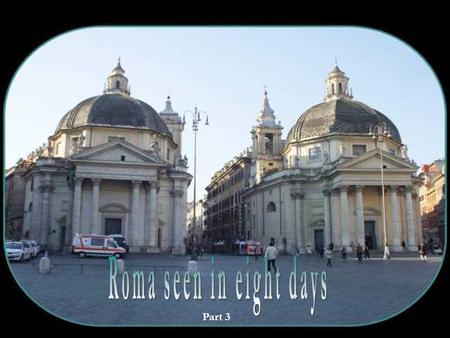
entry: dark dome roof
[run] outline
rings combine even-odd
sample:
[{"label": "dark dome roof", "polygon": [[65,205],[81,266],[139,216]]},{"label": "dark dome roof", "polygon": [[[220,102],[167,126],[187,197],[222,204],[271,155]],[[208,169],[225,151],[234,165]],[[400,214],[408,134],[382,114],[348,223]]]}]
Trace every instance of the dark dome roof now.
[{"label": "dark dome roof", "polygon": [[66,114],[64,116],[59,123],[55,132],[56,133],[61,130],[74,128],[82,126],[103,126],[139,128],[152,130],[162,134],[171,135],[165,123],[159,115],[151,106],[144,102],[123,94],[105,94],[98,96],[92,97],[82,101]]},{"label": "dark dome roof", "polygon": [[385,122],[393,138],[401,144],[400,133],[394,124],[385,115],[361,102],[343,98],[321,103],[312,107],[302,114],[290,131],[287,137],[286,144],[317,137],[326,136],[330,134],[369,134],[370,128],[381,122]]}]

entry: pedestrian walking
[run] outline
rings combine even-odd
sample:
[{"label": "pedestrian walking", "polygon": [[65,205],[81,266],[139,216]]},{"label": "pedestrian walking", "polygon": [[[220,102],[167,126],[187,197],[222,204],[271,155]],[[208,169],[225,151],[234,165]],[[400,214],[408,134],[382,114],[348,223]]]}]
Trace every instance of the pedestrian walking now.
[{"label": "pedestrian walking", "polygon": [[341,253],[341,257],[344,262],[346,261],[347,257],[347,250],[345,246],[342,246]]},{"label": "pedestrian walking", "polygon": [[419,252],[421,261],[423,261],[425,264],[427,260],[427,249],[425,245],[423,244],[421,244],[421,248]]},{"label": "pedestrian walking", "polygon": [[356,252],[359,263],[362,263],[363,250],[361,245],[362,244],[358,243],[356,248]]},{"label": "pedestrian walking", "polygon": [[390,253],[389,248],[386,244],[385,246],[383,258],[385,261],[386,259],[389,260],[390,258]]},{"label": "pedestrian walking", "polygon": [[255,260],[258,260],[258,256],[261,255],[261,246],[257,244],[255,244],[254,254]]},{"label": "pedestrian walking", "polygon": [[309,244],[307,244],[306,249],[306,251],[307,255],[311,255],[312,253],[311,245]]},{"label": "pedestrian walking", "polygon": [[325,252],[325,255],[327,259],[327,266],[332,266],[332,250],[329,248],[327,248]]},{"label": "pedestrian walking", "polygon": [[332,252],[334,249],[334,243],[332,242],[330,242],[329,247],[329,248]]},{"label": "pedestrian walking", "polygon": [[319,250],[320,259],[323,260],[324,256],[324,249],[325,248],[321,247],[317,250]]},{"label": "pedestrian walking", "polygon": [[365,246],[364,253],[364,259],[369,260],[370,260],[370,254],[368,246]]},{"label": "pedestrian walking", "polygon": [[277,272],[277,268],[275,262],[278,255],[278,252],[274,245],[274,242],[271,241],[268,246],[265,253],[265,258],[267,261],[267,267],[269,272],[271,272],[271,265],[273,266],[275,273]]}]

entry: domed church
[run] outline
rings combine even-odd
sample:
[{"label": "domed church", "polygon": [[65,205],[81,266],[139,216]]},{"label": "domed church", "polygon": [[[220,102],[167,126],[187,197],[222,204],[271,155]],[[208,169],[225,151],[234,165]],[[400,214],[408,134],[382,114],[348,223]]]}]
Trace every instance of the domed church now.
[{"label": "domed church", "polygon": [[[252,154],[251,177],[249,188],[243,196],[245,200],[248,237],[262,242],[266,245],[273,237],[279,250],[293,254],[297,252],[303,253],[307,247],[314,249],[328,247],[331,242],[338,251],[344,245],[350,252],[358,243],[371,249],[384,249],[386,243],[391,251],[415,250],[422,239],[418,192],[419,181],[415,174],[418,168],[413,161],[408,158],[406,145],[402,143],[400,132],[387,116],[365,104],[354,99],[349,84],[349,77],[336,65],[326,78],[326,94],[323,101],[304,112],[287,134],[287,138],[282,140],[282,127],[280,122],[276,123],[274,111],[271,107],[266,92],[263,99],[263,106],[252,130]],[[381,131],[382,137],[376,132]]]},{"label": "domed church", "polygon": [[150,105],[131,96],[128,80],[119,61],[109,76],[102,95],[87,98],[79,103],[62,117],[54,133],[48,140],[48,146],[32,156],[32,163],[25,175],[25,211],[23,231],[24,237],[34,239],[54,250],[70,249],[73,233],[122,234],[127,238],[131,252],[170,252],[176,254],[185,254],[184,244],[186,217],[187,189],[192,177],[187,171],[187,158],[182,156],[182,134],[184,125],[179,115],[172,109],[170,97],[167,98],[165,109],[158,114]]}]

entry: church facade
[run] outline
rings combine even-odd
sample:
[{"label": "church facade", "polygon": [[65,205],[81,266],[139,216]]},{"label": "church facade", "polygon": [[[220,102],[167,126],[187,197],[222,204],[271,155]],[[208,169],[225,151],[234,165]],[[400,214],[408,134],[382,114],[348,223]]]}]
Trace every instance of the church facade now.
[{"label": "church facade", "polygon": [[169,96],[164,110],[158,114],[150,105],[131,96],[127,78],[119,61],[107,79],[103,94],[83,100],[62,117],[53,135],[49,137],[47,146],[23,162],[31,162],[24,176],[25,186],[23,237],[34,239],[53,250],[69,249],[74,233],[123,234],[127,239],[131,252],[170,252],[176,254],[185,254],[187,189],[192,177],[187,171],[187,158],[182,156],[182,134],[184,126],[181,118],[172,108]]},{"label": "church facade", "polygon": [[[363,103],[354,99],[349,86],[349,78],[336,65],[326,80],[326,94],[323,102],[312,107],[302,114],[283,141],[281,124],[275,122],[275,115],[265,92],[262,110],[252,131],[252,162],[250,187],[243,196],[247,206],[247,224],[251,238],[267,244],[273,238],[278,249],[287,253],[305,252],[306,248],[316,249],[327,247],[333,242],[335,250],[345,246],[350,251],[359,244],[374,249],[384,249],[386,244],[392,251],[415,250],[422,239],[418,192],[420,181],[415,174],[418,168],[414,162],[408,158],[406,145],[402,143],[398,129],[387,116]],[[383,133],[380,137],[375,134],[381,128]]]}]

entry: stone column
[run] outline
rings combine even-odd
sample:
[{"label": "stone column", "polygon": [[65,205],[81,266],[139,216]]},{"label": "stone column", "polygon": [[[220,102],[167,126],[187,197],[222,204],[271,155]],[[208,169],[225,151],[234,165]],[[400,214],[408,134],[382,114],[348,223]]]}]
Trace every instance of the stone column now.
[{"label": "stone column", "polygon": [[398,203],[397,189],[398,187],[394,185],[390,187],[391,211],[392,238],[392,251],[400,251],[402,250],[400,238],[400,231],[401,233],[400,224],[400,219]]},{"label": "stone column", "polygon": [[406,212],[407,234],[407,241],[408,249],[412,251],[416,251],[417,249],[417,245],[415,236],[414,217],[413,211],[412,192],[412,188],[411,186],[407,186],[405,190],[405,198]]},{"label": "stone column", "polygon": [[335,249],[341,245],[341,239],[340,218],[340,214],[341,210],[339,204],[339,198],[337,190],[332,190],[331,193],[331,217],[332,237],[332,241],[334,245]]},{"label": "stone column", "polygon": [[296,191],[295,191],[291,193],[291,197],[295,200],[295,227],[296,249],[300,251],[299,252],[303,253],[305,249],[304,248],[304,241],[303,234],[302,219],[303,215],[302,214],[302,199],[304,195],[303,193]]},{"label": "stone column", "polygon": [[185,255],[185,248],[183,240],[183,233],[182,228],[186,226],[181,220],[182,206],[182,198],[185,192],[181,189],[174,189],[171,194],[173,198],[174,208],[173,212],[172,233],[172,254],[181,255]]},{"label": "stone column", "polygon": [[42,206],[41,223],[40,240],[39,238],[41,244],[50,244],[48,236],[50,231],[51,231],[49,221],[49,214],[50,194],[52,186],[51,185],[51,174],[46,174],[45,179],[43,183],[39,188],[42,193]]},{"label": "stone column", "polygon": [[363,195],[363,186],[358,185],[358,186],[354,187],[356,188],[356,214],[357,236],[357,242],[364,248],[365,244],[365,233],[364,216]]},{"label": "stone column", "polygon": [[349,233],[349,219],[348,196],[348,186],[342,186],[339,188],[340,192],[340,212],[341,232],[341,236],[342,246],[346,246],[348,252],[351,252]]},{"label": "stone column", "polygon": [[330,198],[330,190],[326,189],[325,189],[321,192],[323,193],[324,201],[324,245],[326,249],[328,246],[332,241],[331,220]]},{"label": "stone column", "polygon": [[[32,175],[32,183],[33,188],[32,193],[32,205],[31,216],[29,220],[29,239],[40,239],[41,235],[41,213],[42,209],[41,206],[42,196],[42,192],[38,185],[39,185],[42,178],[41,175]],[[28,212],[28,205],[26,205],[26,209]]]},{"label": "stone column", "polygon": [[139,230],[138,232],[139,224],[139,212],[140,188],[142,181],[136,180],[132,180],[132,189],[131,212],[131,226],[128,233],[131,239],[130,248],[133,247],[136,251],[139,244]]},{"label": "stone column", "polygon": [[158,226],[157,203],[157,181],[150,181],[147,192],[147,209],[148,223],[145,227],[145,246],[148,246],[148,252],[159,252],[159,249],[157,245],[157,232]]},{"label": "stone column", "polygon": [[420,209],[420,202],[419,195],[417,190],[415,190],[412,195],[413,199],[413,205],[415,204],[417,218],[416,216],[415,221],[416,225],[417,239],[418,243],[423,243],[423,233],[421,216]]},{"label": "stone column", "polygon": [[92,201],[91,222],[91,232],[97,234],[101,234],[101,226],[99,220],[99,205],[100,185],[101,179],[97,178],[91,178],[93,190],[92,195]]},{"label": "stone column", "polygon": [[75,177],[75,184],[73,200],[72,226],[72,229],[73,233],[79,233],[81,230],[81,206],[82,186],[83,178],[79,177]]}]

